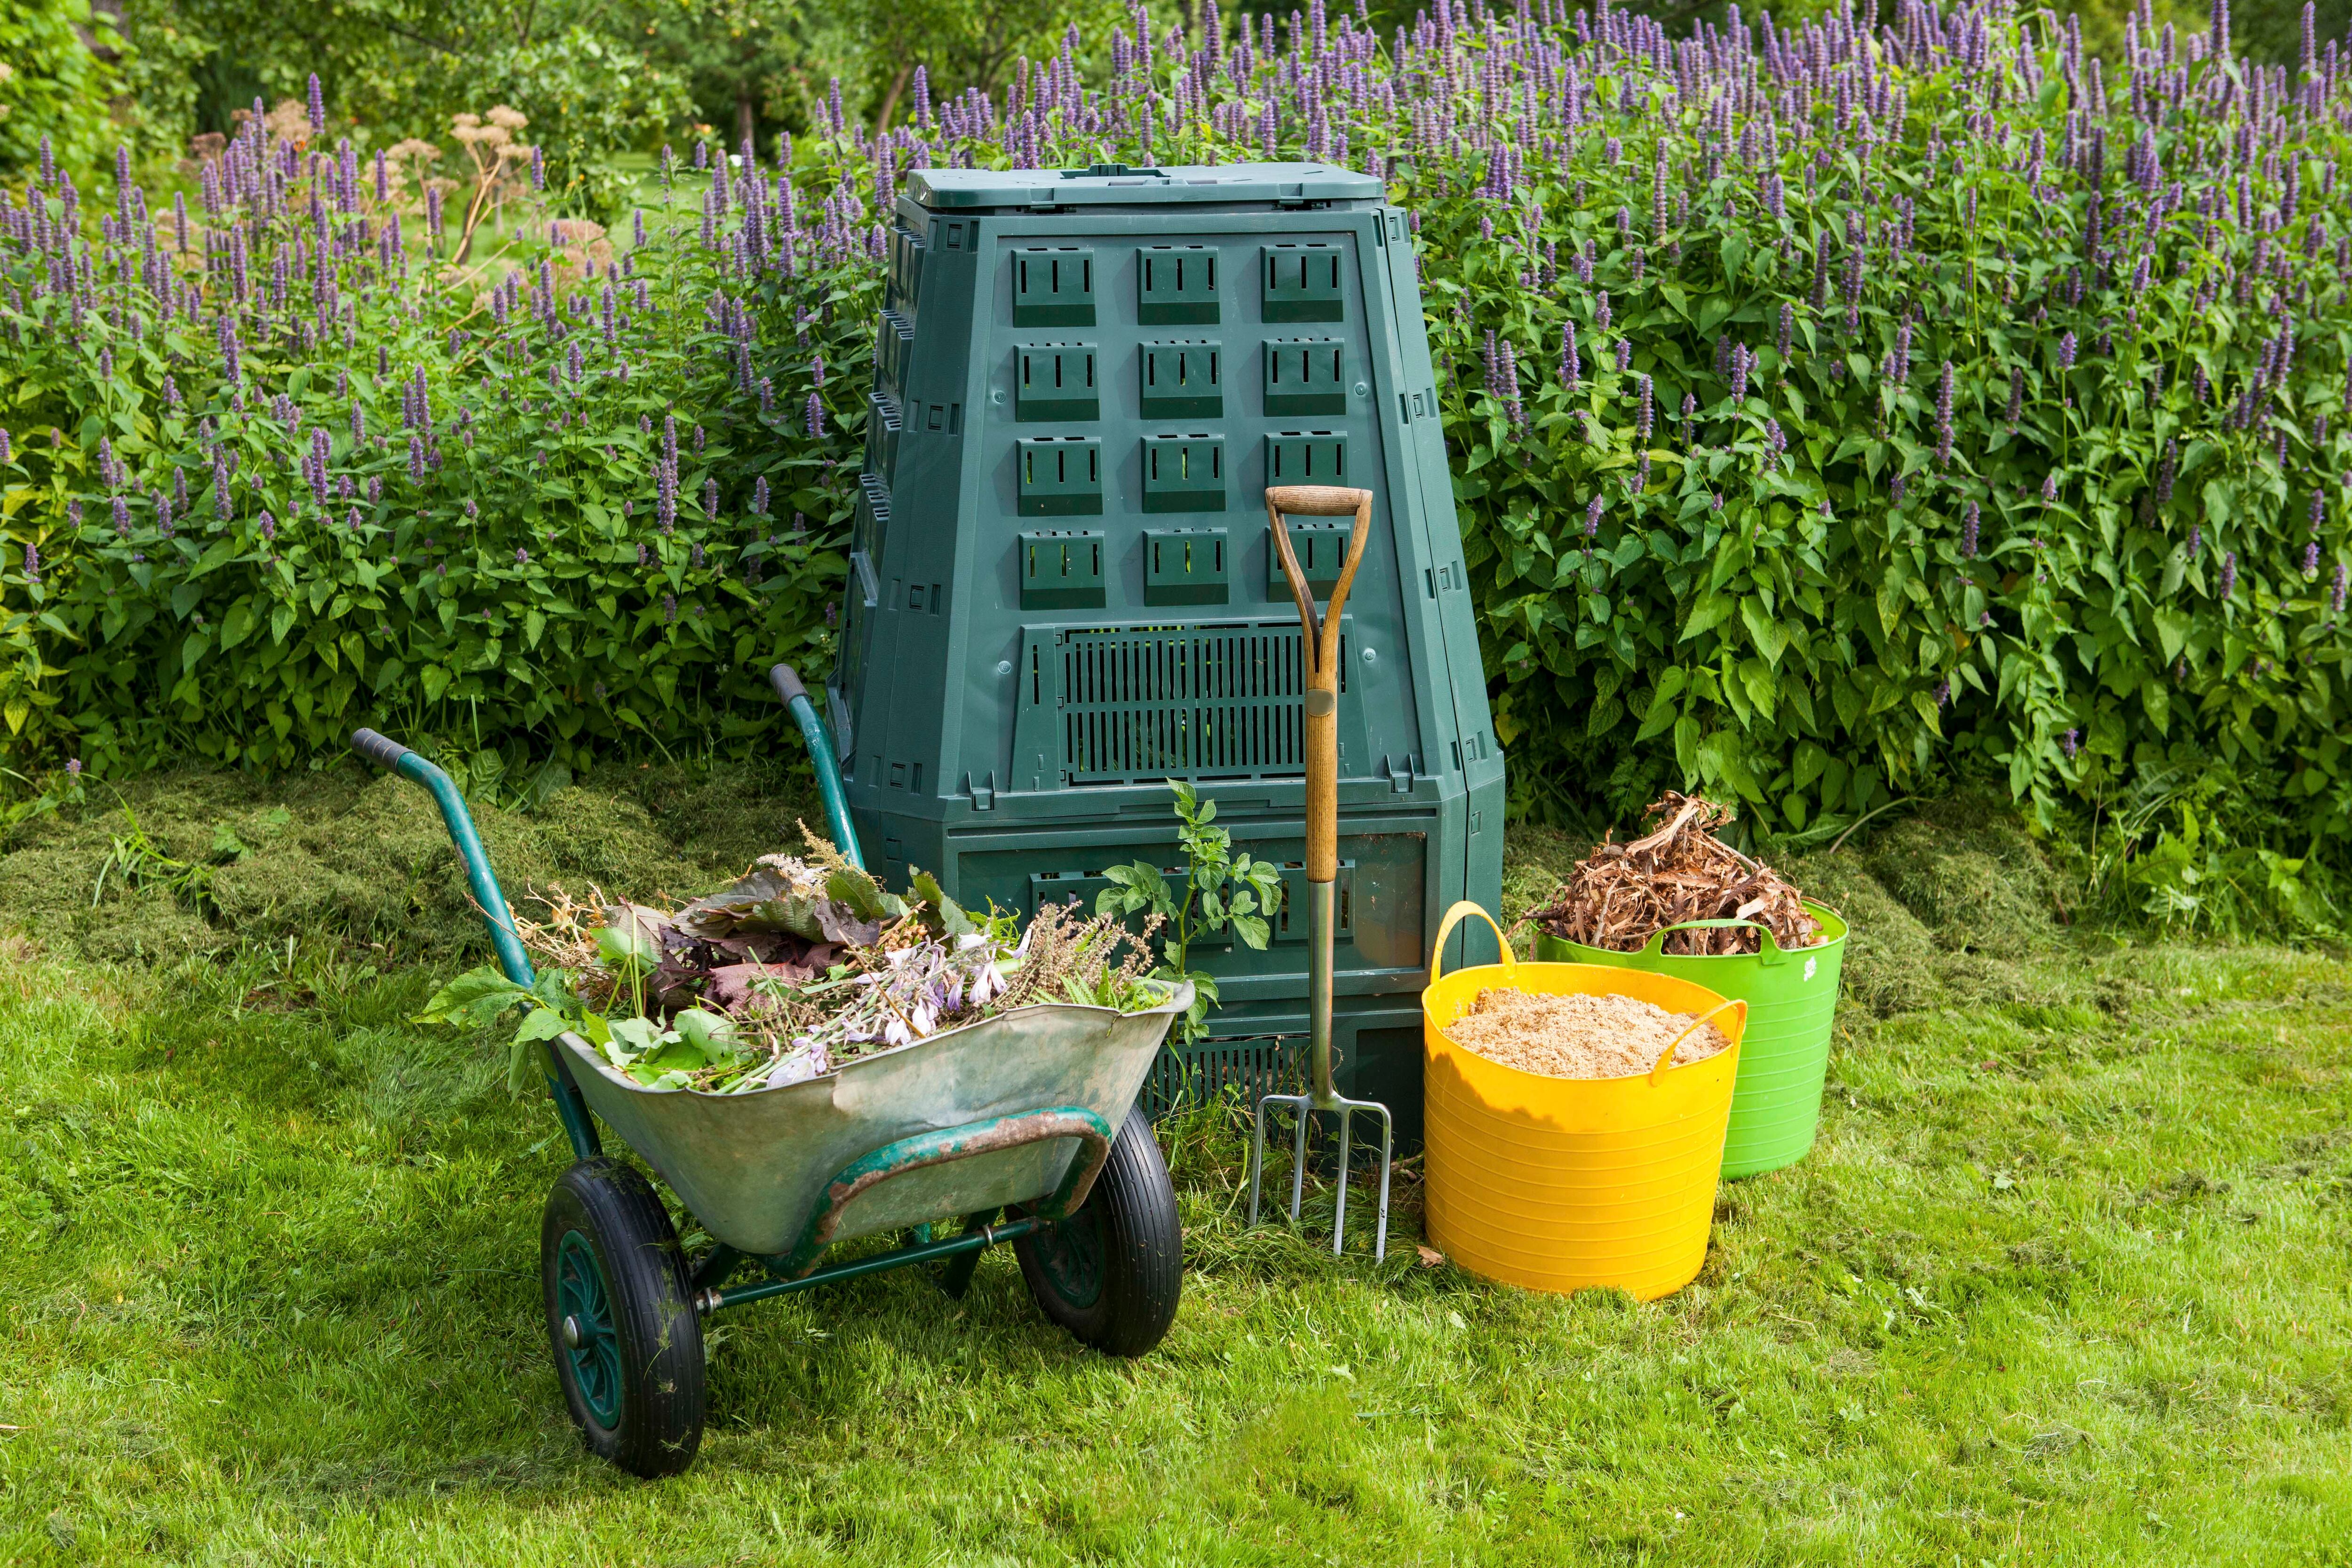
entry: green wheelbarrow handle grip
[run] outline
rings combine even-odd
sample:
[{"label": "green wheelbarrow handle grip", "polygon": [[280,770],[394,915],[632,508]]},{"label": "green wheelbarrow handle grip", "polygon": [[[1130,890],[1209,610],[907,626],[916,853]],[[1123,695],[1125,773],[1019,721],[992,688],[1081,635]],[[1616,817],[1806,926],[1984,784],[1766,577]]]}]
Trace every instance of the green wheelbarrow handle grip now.
[{"label": "green wheelbarrow handle grip", "polygon": [[[528,988],[535,983],[535,972],[515,930],[514,921],[462,796],[446,772],[422,756],[369,727],[361,727],[349,737],[352,748],[363,758],[424,787],[433,795],[466,871],[470,894],[484,918],[501,972],[513,983]],[[601,1151],[600,1141],[565,1062],[550,1046],[543,1058],[560,1115],[577,1157],[586,1160]]]},{"label": "green wheelbarrow handle grip", "polygon": [[842,856],[859,870],[866,870],[848,808],[835,749],[827,726],[817,711],[804,684],[789,664],[779,662],[769,672],[772,686],[793,716],[803,737],[815,775],[830,835]]}]

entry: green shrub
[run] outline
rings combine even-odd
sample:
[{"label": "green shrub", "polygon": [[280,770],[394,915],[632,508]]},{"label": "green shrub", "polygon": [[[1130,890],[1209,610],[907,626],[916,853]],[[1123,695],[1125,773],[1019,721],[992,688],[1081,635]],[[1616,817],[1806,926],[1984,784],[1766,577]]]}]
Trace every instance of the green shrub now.
[{"label": "green shrub", "polygon": [[[2352,209],[2339,173],[2352,74],[2320,53],[2281,71],[2136,25],[2128,66],[2107,71],[2043,13],[1907,7],[1874,33],[1847,14],[1680,40],[1622,13],[1449,11],[1384,45],[1346,19],[1297,24],[1278,50],[1270,16],[1244,45],[1120,44],[1107,78],[1072,55],[1003,103],[918,103],[887,142],[892,170],[932,162],[1214,162],[1276,153],[1377,165],[1413,212],[1456,497],[1520,808],[1623,815],[1662,782],[1738,794],[1767,831],[1832,827],[1955,772],[1997,777],[2045,823],[2155,771],[2231,768],[2281,855],[2320,842],[2340,861],[2352,825],[2352,650],[2343,622]],[[54,455],[34,440],[11,502],[16,538],[61,542],[71,564],[37,592],[13,575],[16,685],[5,696],[16,757],[101,756],[110,768],[180,750],[274,763],[329,743],[354,713],[394,710],[570,758],[644,737],[737,746],[769,726],[752,668],[775,652],[827,646],[814,614],[838,572],[847,442],[796,434],[807,357],[825,359],[829,431],[855,434],[889,182],[877,147],[828,136],[791,171],[835,242],[814,270],[732,269],[740,212],[719,214],[715,246],[658,246],[658,329],[638,315],[638,375],[537,390],[580,333],[575,318],[486,329],[478,287],[345,277],[361,307],[323,350],[255,350],[242,413],[230,408],[209,330],[229,296],[229,262],[215,256],[199,327],[120,290],[68,319],[56,295],[12,303],[1,361],[33,389],[24,413],[69,427]],[[684,510],[706,468],[722,481],[722,519],[696,522],[731,570],[747,476],[787,469],[820,543],[748,601],[739,577],[697,576],[662,542],[665,584],[631,571],[654,465],[635,418],[669,404],[711,428],[719,453],[686,478]],[[337,476],[391,475],[356,543],[304,518],[298,545],[253,533],[299,486],[257,460],[286,442],[265,414],[288,395],[336,432],[328,460]],[[489,448],[413,486],[395,451],[342,445],[344,377],[380,423],[404,375],[425,369],[432,435],[447,453],[453,402]],[[217,523],[191,469],[205,532],[159,554],[145,498],[196,455],[196,419],[248,458]],[[748,309],[776,407],[763,418],[702,315]],[[281,336],[306,307],[232,306],[240,331],[264,317]],[[55,256],[11,251],[8,277],[29,292]],[[654,608],[662,592],[707,606],[682,634]],[[253,225],[248,270],[272,266],[285,236]],[[110,434],[131,476],[106,484],[95,444]],[[100,290],[116,290],[125,255],[100,247]],[[127,546],[105,513],[119,495],[131,506]],[[177,369],[177,416],[157,403],[163,371]]]}]

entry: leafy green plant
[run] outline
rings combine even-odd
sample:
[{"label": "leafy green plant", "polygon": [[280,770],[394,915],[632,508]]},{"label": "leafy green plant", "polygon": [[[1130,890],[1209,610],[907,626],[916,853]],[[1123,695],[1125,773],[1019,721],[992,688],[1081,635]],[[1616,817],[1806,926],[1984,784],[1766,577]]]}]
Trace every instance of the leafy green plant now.
[{"label": "leafy green plant", "polygon": [[1194,999],[1179,1027],[1187,1041],[1204,1034],[1206,1011],[1220,998],[1214,977],[1191,967],[1192,946],[1200,938],[1230,930],[1244,946],[1263,951],[1270,941],[1270,919],[1279,912],[1284,893],[1279,865],[1233,852],[1230,831],[1213,825],[1217,809],[1214,800],[1202,800],[1189,782],[1170,779],[1184,864],[1164,870],[1143,860],[1108,868],[1103,873],[1109,883],[1097,895],[1096,913],[1150,921],[1162,957],[1155,977],[1194,985]]}]

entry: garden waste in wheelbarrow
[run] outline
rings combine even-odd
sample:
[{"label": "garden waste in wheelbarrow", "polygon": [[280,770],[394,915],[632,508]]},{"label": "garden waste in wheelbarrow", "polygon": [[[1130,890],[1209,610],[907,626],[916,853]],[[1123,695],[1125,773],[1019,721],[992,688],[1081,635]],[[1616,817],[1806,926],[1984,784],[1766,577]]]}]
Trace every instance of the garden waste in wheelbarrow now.
[{"label": "garden waste in wheelbarrow", "polygon": [[[848,1061],[817,1076],[730,1094],[646,1086],[576,1031],[549,1031],[542,1065],[576,1158],[551,1190],[542,1218],[541,1267],[548,1327],[569,1411],[593,1451],[643,1477],[677,1473],[693,1459],[705,1416],[701,1317],[724,1308],[866,1273],[937,1260],[943,1288],[961,1295],[985,1248],[1011,1241],[1030,1290],[1048,1317],[1096,1348],[1128,1356],[1150,1351],[1172,1323],[1181,1283],[1181,1241],[1171,1182],[1136,1098],[1170,1024],[1190,1003],[1186,987],[1138,1011],[1057,1001],[1019,1007]],[[543,992],[461,798],[445,773],[416,754],[365,728],[352,736],[353,749],[425,787],[436,796],[488,927],[501,973],[516,992]],[[823,726],[789,671],[779,665],[775,683],[807,734],[836,844],[848,865],[858,864]],[[663,1202],[641,1171],[603,1153],[597,1121],[619,1134],[671,1187],[712,1244],[689,1260]],[[898,1230],[911,1234],[890,1249],[825,1261],[834,1245]],[[729,1286],[739,1271],[754,1267],[766,1277]]]}]

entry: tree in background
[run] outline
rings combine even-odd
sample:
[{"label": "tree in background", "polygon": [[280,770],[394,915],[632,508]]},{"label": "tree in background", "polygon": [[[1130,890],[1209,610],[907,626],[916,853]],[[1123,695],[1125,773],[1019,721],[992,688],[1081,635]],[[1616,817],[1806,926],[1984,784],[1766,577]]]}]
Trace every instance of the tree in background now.
[{"label": "tree in background", "polygon": [[0,174],[13,174],[37,162],[44,137],[50,139],[52,158],[68,169],[95,165],[109,157],[121,135],[110,110],[110,100],[120,89],[121,40],[110,15],[94,11],[89,0],[9,0],[0,6]]}]

